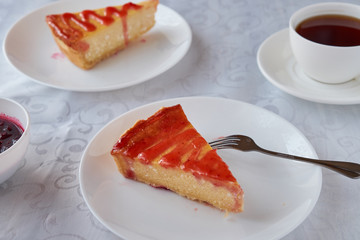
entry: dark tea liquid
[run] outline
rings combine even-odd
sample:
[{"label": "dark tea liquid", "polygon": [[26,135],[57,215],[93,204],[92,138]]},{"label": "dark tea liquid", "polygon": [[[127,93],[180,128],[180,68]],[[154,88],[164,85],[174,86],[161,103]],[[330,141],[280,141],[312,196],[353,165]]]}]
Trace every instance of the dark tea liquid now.
[{"label": "dark tea liquid", "polygon": [[356,46],[360,45],[360,19],[353,17],[341,15],[321,15],[306,19],[297,26],[295,30],[302,36],[307,39],[313,41],[317,43],[334,46]]}]

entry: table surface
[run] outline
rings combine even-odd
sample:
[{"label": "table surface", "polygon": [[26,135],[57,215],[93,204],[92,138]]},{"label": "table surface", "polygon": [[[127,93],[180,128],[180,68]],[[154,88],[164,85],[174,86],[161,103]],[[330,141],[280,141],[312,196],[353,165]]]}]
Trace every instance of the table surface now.
[{"label": "table surface", "polygon": [[[289,121],[305,135],[313,146],[320,159],[331,159],[351,161],[360,163],[360,109],[358,105],[336,105],[315,103],[292,96],[280,90],[267,81],[258,68],[256,60],[257,51],[261,43],[272,34],[287,27],[289,17],[296,10],[303,6],[322,1],[308,0],[275,0],[270,2],[265,0],[203,0],[191,1],[161,0],[162,4],[171,8],[184,17],[191,27],[193,38],[189,51],[179,63],[164,73],[144,83],[118,90],[91,93],[67,91],[44,86],[33,81],[19,72],[6,61],[3,53],[0,57],[0,96],[14,99],[20,103],[29,111],[31,119],[31,137],[29,146],[20,169],[10,178],[0,185],[0,239],[120,239],[102,225],[92,214],[82,198],[79,185],[79,168],[81,156],[86,146],[99,130],[114,118],[130,110],[148,103],[171,98],[193,96],[211,96],[233,99],[249,103],[271,111]],[[360,239],[360,182],[323,169],[323,185],[318,203],[305,221],[282,239]],[[1,0],[0,5],[0,37],[3,43],[7,31],[17,20],[34,10],[54,1],[48,0]],[[356,3],[356,0],[346,1]]]}]

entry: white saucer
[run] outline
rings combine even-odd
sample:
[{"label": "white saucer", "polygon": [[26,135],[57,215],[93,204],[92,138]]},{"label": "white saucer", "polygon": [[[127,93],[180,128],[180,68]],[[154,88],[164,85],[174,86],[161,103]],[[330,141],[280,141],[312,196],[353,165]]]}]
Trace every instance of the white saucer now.
[{"label": "white saucer", "polygon": [[342,84],[325,84],[314,80],[305,75],[295,60],[289,42],[289,33],[288,29],[284,29],[268,37],[261,45],[257,54],[257,62],[260,70],[265,77],[274,85],[280,89],[294,96],[307,100],[320,103],[346,105],[347,104],[356,104],[360,103],[360,77]]}]

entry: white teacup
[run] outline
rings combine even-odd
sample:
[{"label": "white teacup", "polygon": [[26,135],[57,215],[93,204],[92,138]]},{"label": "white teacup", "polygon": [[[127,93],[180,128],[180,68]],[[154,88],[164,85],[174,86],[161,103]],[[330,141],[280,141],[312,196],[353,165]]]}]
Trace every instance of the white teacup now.
[{"label": "white teacup", "polygon": [[360,75],[360,45],[343,47],[320,44],[309,40],[303,37],[299,34],[295,30],[298,25],[306,19],[320,15],[343,15],[358,18],[360,17],[360,6],[352,4],[334,2],[322,3],[307,6],[295,12],[291,17],[289,22],[290,42],[291,47],[296,60],[307,76],[324,83],[336,84],[345,82],[355,78]]}]

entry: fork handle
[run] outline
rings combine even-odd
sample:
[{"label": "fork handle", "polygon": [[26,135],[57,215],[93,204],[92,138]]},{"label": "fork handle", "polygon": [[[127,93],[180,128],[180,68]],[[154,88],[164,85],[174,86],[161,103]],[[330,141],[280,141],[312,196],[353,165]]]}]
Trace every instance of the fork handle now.
[{"label": "fork handle", "polygon": [[275,152],[265,149],[259,147],[257,150],[260,152],[270,155],[273,155],[279,157],[286,158],[299,161],[313,163],[322,166],[339,173],[345,176],[356,179],[360,177],[360,164],[350,162],[336,161],[321,160],[308,158],[281,153]]}]

